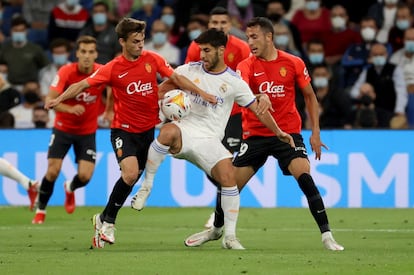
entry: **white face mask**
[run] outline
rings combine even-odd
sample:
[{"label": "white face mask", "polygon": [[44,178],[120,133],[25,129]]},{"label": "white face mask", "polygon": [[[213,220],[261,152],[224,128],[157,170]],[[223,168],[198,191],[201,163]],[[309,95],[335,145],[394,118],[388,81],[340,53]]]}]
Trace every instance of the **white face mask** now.
[{"label": "white face mask", "polygon": [[384,3],[387,4],[397,4],[398,2],[398,0],[384,0]]},{"label": "white face mask", "polygon": [[340,16],[334,16],[336,17],[332,17],[331,20],[332,26],[336,29],[344,29],[346,24],[346,22],[345,18],[344,18]]},{"label": "white face mask", "polygon": [[361,35],[365,42],[366,41],[373,41],[375,38],[376,33],[375,29],[374,29],[370,27],[366,27],[361,30]]}]

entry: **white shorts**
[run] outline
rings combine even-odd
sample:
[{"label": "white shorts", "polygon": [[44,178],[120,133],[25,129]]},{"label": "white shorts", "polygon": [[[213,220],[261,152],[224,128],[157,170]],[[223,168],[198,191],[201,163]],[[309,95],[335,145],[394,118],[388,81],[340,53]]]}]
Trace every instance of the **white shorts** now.
[{"label": "white shorts", "polygon": [[194,137],[191,133],[195,131],[195,129],[174,121],[173,123],[180,128],[181,132],[182,140],[182,147],[179,153],[173,155],[175,158],[184,159],[189,161],[198,167],[211,176],[211,171],[214,166],[220,161],[227,158],[231,159],[233,157],[231,153],[226,149],[219,138],[215,137]]}]

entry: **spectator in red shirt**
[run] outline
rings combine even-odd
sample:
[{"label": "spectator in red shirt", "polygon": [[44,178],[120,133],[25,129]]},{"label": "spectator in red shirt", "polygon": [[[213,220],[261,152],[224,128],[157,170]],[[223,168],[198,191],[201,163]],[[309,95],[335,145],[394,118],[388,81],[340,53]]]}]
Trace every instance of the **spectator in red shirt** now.
[{"label": "spectator in red shirt", "polygon": [[[163,57],[153,52],[143,50],[144,44],[146,23],[132,18],[123,18],[115,28],[122,48],[122,54],[105,65],[92,75],[70,86],[65,92],[55,99],[46,102],[45,108],[50,108],[67,99],[75,97],[87,88],[104,85],[109,85],[112,89],[112,96],[107,104],[107,118],[114,116],[111,125],[111,142],[121,170],[121,176],[115,184],[106,206],[102,213],[93,216],[93,223],[95,231],[92,245],[97,248],[103,248],[105,243],[113,244],[115,242],[114,225],[118,212],[125,202],[134,185],[144,171],[149,147],[154,138],[154,129],[159,120],[157,72],[163,77],[167,77],[182,89],[192,91],[200,95],[205,101],[216,104],[218,99],[199,88],[187,78],[175,72]],[[111,111],[113,105],[113,115]]]}]

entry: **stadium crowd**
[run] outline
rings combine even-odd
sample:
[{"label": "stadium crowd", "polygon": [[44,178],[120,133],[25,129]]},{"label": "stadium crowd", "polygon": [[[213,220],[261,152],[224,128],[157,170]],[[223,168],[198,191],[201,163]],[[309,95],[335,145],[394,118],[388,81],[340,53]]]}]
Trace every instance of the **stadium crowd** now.
[{"label": "stadium crowd", "polygon": [[[226,8],[232,16],[233,25],[230,33],[242,39],[246,38],[244,32],[247,21],[256,16],[266,16],[273,22],[275,33],[274,42],[277,48],[301,57],[305,62],[312,78],[312,83],[320,106],[320,125],[322,129],[388,128],[395,129],[414,128],[414,0],[408,0],[228,0],[194,1],[176,0],[2,0],[0,4],[0,128],[53,128],[54,112],[41,108],[58,69],[63,65],[77,60],[74,54],[76,40],[81,34],[96,37],[98,53],[97,63],[105,64],[119,54],[121,49],[114,27],[119,20],[126,16],[145,21],[147,25],[145,49],[159,53],[174,67],[185,63],[188,46],[200,33],[207,29],[209,12],[218,5]],[[303,129],[310,129],[302,94],[297,93],[296,103],[303,119]],[[101,119],[100,127],[108,127]]]}]

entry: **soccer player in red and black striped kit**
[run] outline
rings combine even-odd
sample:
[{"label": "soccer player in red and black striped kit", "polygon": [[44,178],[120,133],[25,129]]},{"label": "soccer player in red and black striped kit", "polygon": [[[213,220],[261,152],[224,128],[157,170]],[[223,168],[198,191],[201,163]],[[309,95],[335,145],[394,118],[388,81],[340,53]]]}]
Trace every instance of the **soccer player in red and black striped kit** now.
[{"label": "soccer player in red and black striped kit", "polygon": [[[267,94],[275,111],[272,114],[275,120],[284,132],[291,134],[295,142],[295,148],[283,143],[258,120],[253,113],[246,109],[242,110],[243,139],[240,149],[233,162],[236,169],[236,180],[240,191],[264,164],[269,156],[275,157],[278,161],[281,169],[285,175],[293,175],[308,200],[309,208],[321,232],[323,245],[329,250],[343,250],[344,248],[335,241],[331,233],[326,211],[322,198],[310,174],[310,165],[301,133],[301,119],[295,104],[295,85],[297,84],[303,93],[311,122],[312,133],[310,139],[311,150],[315,152],[315,158],[319,160],[321,156],[321,147],[328,148],[320,139],[319,114],[318,103],[311,84],[311,79],[303,61],[299,58],[275,48],[273,41],[274,31],[271,21],[263,17],[255,17],[248,23],[246,31],[247,39],[252,55],[240,63],[237,68],[243,78],[255,94]],[[215,232],[224,224],[221,207],[216,205],[214,227],[192,235],[186,239],[185,244],[189,246],[198,246],[208,241],[217,239]]]},{"label": "soccer player in red and black striped kit", "polygon": [[115,243],[114,225],[119,210],[123,205],[135,184],[144,170],[149,147],[154,138],[154,129],[159,120],[157,73],[172,80],[177,86],[184,90],[190,90],[198,94],[205,100],[213,104],[217,104],[217,99],[199,88],[187,78],[175,72],[164,58],[154,52],[143,50],[146,22],[124,17],[116,26],[116,30],[122,49],[122,55],[118,56],[98,70],[91,76],[71,86],[60,96],[56,99],[46,103],[46,108],[51,108],[61,101],[75,96],[88,87],[106,84],[112,87],[114,117],[111,126],[111,140],[114,151],[121,169],[121,176],[115,184],[106,206],[102,213],[94,215],[93,220],[95,231],[92,246],[99,248],[104,247],[105,242],[111,244]]}]

